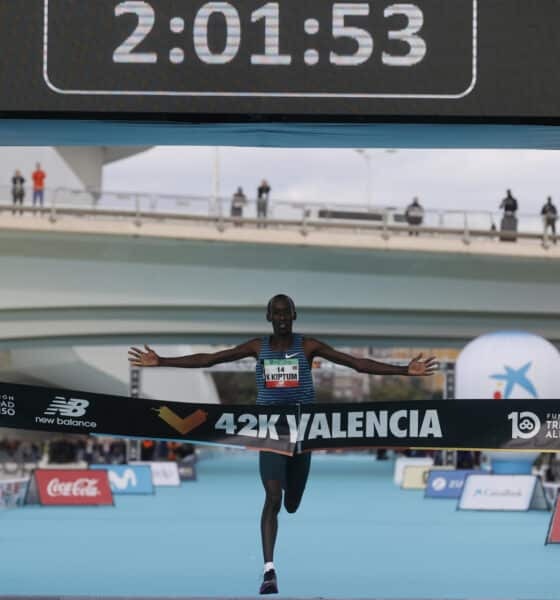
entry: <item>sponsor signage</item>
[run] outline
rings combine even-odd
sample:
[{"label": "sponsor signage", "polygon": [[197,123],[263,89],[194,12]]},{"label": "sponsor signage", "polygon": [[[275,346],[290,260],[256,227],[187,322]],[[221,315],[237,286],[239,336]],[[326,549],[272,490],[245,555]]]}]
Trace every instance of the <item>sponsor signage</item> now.
[{"label": "sponsor signage", "polygon": [[543,486],[546,498],[551,506],[554,506],[559,495],[560,487],[560,482],[543,482]]},{"label": "sponsor signage", "polygon": [[[126,115],[130,119],[182,118],[197,122],[238,119],[319,118],[335,120],[392,119],[406,121],[487,119],[496,122],[524,119],[557,119],[560,85],[556,74],[557,34],[554,24],[560,19],[560,8],[556,0],[492,0],[414,0],[405,3],[392,0],[341,2],[334,0],[277,1],[137,0],[36,0],[32,2],[1,0],[0,55],[10,57],[0,73],[0,109],[7,116],[33,111],[58,116]],[[15,54],[17,40],[28,41]]]},{"label": "sponsor signage", "polygon": [[405,469],[410,466],[430,468],[433,464],[433,459],[430,457],[398,457],[395,462],[393,480],[396,485],[401,486],[403,482]]},{"label": "sponsor signage", "polygon": [[560,400],[531,400],[528,411],[527,401],[489,402],[485,400],[451,400],[435,401],[296,405],[285,406],[224,406],[212,404],[192,404],[97,394],[79,391],[0,383],[0,395],[11,398],[14,414],[0,416],[0,427],[72,433],[83,433],[144,439],[163,439],[246,447],[292,455],[298,446],[303,451],[336,448],[363,447],[403,447],[445,449],[489,449],[560,451]]},{"label": "sponsor signage", "polygon": [[560,543],[560,512],[559,507],[560,501],[560,497],[558,497],[552,506],[554,506],[549,525],[546,538],[545,540],[545,544],[556,544]]},{"label": "sponsor signage", "polygon": [[439,468],[434,468],[429,471],[425,491],[425,498],[451,498],[456,499],[460,497],[465,480],[468,475],[475,474],[481,475],[481,472],[476,470],[446,470]]},{"label": "sponsor signage", "polygon": [[113,499],[108,477],[107,471],[101,470],[78,469],[72,470],[52,469],[38,469],[33,473],[32,486],[40,504],[45,505],[62,505],[66,506],[77,505],[113,505]]},{"label": "sponsor signage", "polygon": [[540,479],[533,475],[489,475],[471,474],[466,477],[459,503],[458,508],[462,510],[516,511],[539,510],[545,510],[549,508]]},{"label": "sponsor signage", "polygon": [[0,416],[5,417],[15,417],[16,411],[15,399],[13,395],[9,393],[0,394]]},{"label": "sponsor signage", "polygon": [[197,477],[196,464],[196,459],[195,454],[184,459],[177,463],[179,472],[180,480],[183,481],[196,481]]},{"label": "sponsor signage", "polygon": [[90,469],[98,470],[98,469],[107,471],[110,486],[113,494],[154,494],[154,488],[152,478],[152,471],[149,465],[112,465],[101,464],[97,465],[91,465]]},{"label": "sponsor signage", "polygon": [[0,480],[0,508],[10,508],[23,505],[29,483],[29,478],[16,478],[18,479]]},{"label": "sponsor signage", "polygon": [[[428,478],[431,471],[431,466],[425,465],[426,466],[409,465],[404,468],[404,473],[401,488],[409,490],[422,490],[426,489]],[[448,469],[452,469],[452,467],[441,467],[439,468],[444,470]]]},{"label": "sponsor signage", "polygon": [[151,470],[152,481],[154,486],[179,486],[181,482],[178,466],[176,462],[155,461],[149,462],[143,462],[140,461],[133,464],[136,465],[147,465]]},{"label": "sponsor signage", "polygon": [[34,469],[38,467],[38,462],[14,462],[10,460],[6,461],[0,462],[0,476],[16,479],[21,478],[29,478]]}]

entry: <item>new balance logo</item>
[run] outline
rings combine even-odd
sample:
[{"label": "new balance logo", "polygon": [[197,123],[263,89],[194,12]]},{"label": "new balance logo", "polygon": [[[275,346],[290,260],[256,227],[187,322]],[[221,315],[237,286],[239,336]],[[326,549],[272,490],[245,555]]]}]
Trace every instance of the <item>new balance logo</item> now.
[{"label": "new balance logo", "polygon": [[63,397],[57,396],[51,403],[44,413],[46,415],[54,415],[59,414],[64,417],[80,417],[86,414],[86,409],[89,405],[89,402],[85,400],[72,398],[67,400]]}]

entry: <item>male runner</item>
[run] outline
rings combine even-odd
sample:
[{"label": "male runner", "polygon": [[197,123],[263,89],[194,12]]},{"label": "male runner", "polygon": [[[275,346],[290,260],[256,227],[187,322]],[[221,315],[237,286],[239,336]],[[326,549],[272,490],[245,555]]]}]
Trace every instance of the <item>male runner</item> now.
[{"label": "male runner", "polygon": [[[214,353],[201,353],[180,357],[160,357],[146,344],[145,351],[132,347],[129,352],[129,360],[134,366],[147,367],[161,366],[168,367],[199,368],[249,357],[256,358],[257,404],[271,404],[308,403],[315,401],[311,373],[311,367],[314,357],[320,357],[367,374],[421,376],[433,374],[438,365],[433,356],[422,362],[420,354],[406,366],[396,366],[353,356],[338,351],[318,340],[293,333],[292,326],[297,317],[294,303],[291,298],[281,293],[273,297],[268,303],[266,317],[272,324],[273,335],[253,339],[233,348]],[[279,593],[273,561],[273,554],[278,528],[278,516],[282,503],[282,494],[285,508],[289,513],[297,512],[306,484],[310,466],[311,452],[290,457],[264,451],[259,454],[259,469],[265,492],[265,500],[261,518],[261,532],[264,561],[264,574],[260,594]]]}]

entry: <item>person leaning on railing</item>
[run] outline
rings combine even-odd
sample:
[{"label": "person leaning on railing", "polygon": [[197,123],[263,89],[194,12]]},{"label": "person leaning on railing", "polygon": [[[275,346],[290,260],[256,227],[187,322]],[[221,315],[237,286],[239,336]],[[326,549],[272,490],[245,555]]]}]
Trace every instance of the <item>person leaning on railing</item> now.
[{"label": "person leaning on railing", "polygon": [[506,193],[506,197],[501,201],[500,208],[504,210],[504,213],[510,213],[514,216],[518,209],[518,203],[515,197],[513,197],[511,191],[508,189]]},{"label": "person leaning on railing", "polygon": [[501,241],[510,242],[516,242],[517,238],[516,234],[518,223],[516,213],[518,209],[518,202],[509,189],[508,188],[505,199],[504,197],[500,203],[500,207],[504,212],[500,226],[501,233],[500,238]]},{"label": "person leaning on railing", "polygon": [[409,237],[414,235],[418,236],[419,234],[418,227],[423,223],[424,209],[420,204],[417,197],[414,197],[412,203],[406,208],[405,215],[408,225],[412,228],[409,231]]}]

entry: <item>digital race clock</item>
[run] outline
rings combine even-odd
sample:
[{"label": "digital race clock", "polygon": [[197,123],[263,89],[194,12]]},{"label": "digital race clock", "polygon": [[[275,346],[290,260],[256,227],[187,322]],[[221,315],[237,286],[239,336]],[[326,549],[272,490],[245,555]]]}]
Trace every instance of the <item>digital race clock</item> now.
[{"label": "digital race clock", "polygon": [[344,2],[328,0],[283,0],[268,2],[264,0],[44,0],[44,55],[43,76],[50,89],[60,94],[89,95],[131,95],[239,97],[412,98],[456,99],[467,96],[477,84],[477,0],[414,0],[410,1],[380,0]]}]

